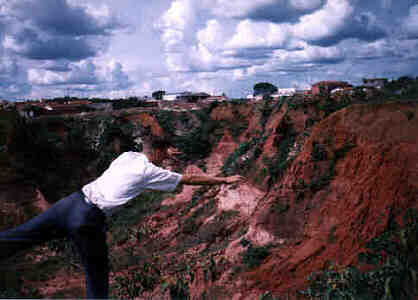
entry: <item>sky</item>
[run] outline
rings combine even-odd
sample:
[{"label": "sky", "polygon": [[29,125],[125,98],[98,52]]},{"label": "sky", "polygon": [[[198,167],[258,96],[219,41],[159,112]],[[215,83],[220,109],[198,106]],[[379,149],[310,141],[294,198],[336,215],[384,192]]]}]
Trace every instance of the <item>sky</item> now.
[{"label": "sky", "polygon": [[418,76],[418,0],[172,0],[0,0],[0,99],[15,100],[49,98],[66,96],[114,98],[151,95],[153,91],[164,90],[168,93],[187,91],[196,92],[207,92],[213,95],[225,94],[230,97],[245,97],[253,92],[253,85],[258,82],[270,82],[281,88],[306,89],[319,80],[343,80],[355,85],[361,84],[362,78],[384,77],[391,79],[404,75]]}]

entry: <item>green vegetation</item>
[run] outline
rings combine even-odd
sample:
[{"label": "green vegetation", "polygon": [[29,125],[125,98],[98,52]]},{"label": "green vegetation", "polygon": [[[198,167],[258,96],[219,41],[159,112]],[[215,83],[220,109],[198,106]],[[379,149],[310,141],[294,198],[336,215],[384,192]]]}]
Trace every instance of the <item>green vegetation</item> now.
[{"label": "green vegetation", "polygon": [[395,300],[400,299],[411,300],[416,299],[417,294],[418,250],[417,238],[418,234],[418,211],[409,209],[404,217],[404,226],[402,227],[393,220],[391,220],[389,228],[381,235],[369,241],[366,245],[368,251],[359,254],[359,262],[374,266],[373,270],[364,272],[360,271],[356,266],[350,266],[341,270],[333,266],[326,270],[314,273],[309,276],[310,286],[303,294],[314,299],[352,299],[358,300],[362,299],[373,300]]},{"label": "green vegetation", "polygon": [[[98,118],[92,121],[81,121],[77,119],[57,117],[35,120],[26,120],[18,117],[13,125],[14,133],[8,148],[12,164],[22,179],[35,183],[50,202],[54,202],[74,191],[79,189],[83,184],[82,177],[86,165],[96,162],[97,174],[104,170],[115,157],[113,150],[109,145],[111,135],[121,136],[126,147],[134,145],[132,138],[133,126],[129,123],[122,120],[107,118]],[[42,172],[42,176],[38,175]]]},{"label": "green vegetation", "polygon": [[16,112],[12,111],[1,111],[0,109],[0,147],[3,147],[7,142],[7,138],[9,133],[12,129],[15,122],[18,117]]},{"label": "green vegetation", "polygon": [[[337,161],[345,156],[345,154],[355,147],[355,145],[350,143],[346,143],[342,148],[335,151],[332,158],[329,162],[329,166],[325,172],[321,174],[316,174],[316,176],[307,184],[304,182],[301,183],[301,188],[303,189],[307,188],[313,192],[317,192],[327,186],[334,177],[335,175],[335,168]],[[325,153],[327,153],[321,144],[315,143],[314,144],[313,152],[311,153],[313,162],[326,160],[328,155]],[[320,170],[317,167],[316,170]]]},{"label": "green vegetation", "polygon": [[313,126],[315,123],[317,121],[312,118],[308,118],[305,123],[305,128],[309,128]]},{"label": "green vegetation", "polygon": [[176,300],[186,300],[190,299],[189,286],[188,281],[183,278],[185,277],[181,276],[176,282],[177,283],[169,285],[169,290],[171,299]]},{"label": "green vegetation", "polygon": [[261,95],[270,95],[278,91],[277,87],[274,85],[270,83],[266,82],[259,82],[261,83],[256,83],[253,88],[254,92],[254,96]]},{"label": "green vegetation", "polygon": [[408,120],[412,120],[415,116],[415,113],[412,111],[407,111],[405,112],[405,116],[406,116]]},{"label": "green vegetation", "polygon": [[[231,175],[239,173],[244,174],[248,171],[254,161],[260,156],[262,151],[261,149],[262,145],[267,137],[255,137],[250,140],[242,143],[241,143],[235,151],[228,156],[223,165],[222,170],[226,175]],[[246,157],[243,156],[246,155]]]},{"label": "green vegetation", "polygon": [[[212,148],[212,145],[216,143],[221,136],[216,130],[220,128],[221,124],[211,119],[210,114],[217,104],[215,103],[209,107],[192,112],[196,120],[185,129],[187,133],[183,135],[176,135],[175,131],[177,119],[184,124],[186,124],[187,116],[183,113],[179,115],[177,113],[170,111],[159,111],[154,114],[159,124],[163,129],[166,135],[165,138],[168,142],[184,153],[179,158],[183,160],[192,161],[202,159],[208,156]],[[233,130],[234,134],[241,132],[245,126],[245,124],[241,123],[236,125],[231,125]]]},{"label": "green vegetation", "polygon": [[199,126],[193,128],[190,132],[183,136],[176,137],[174,141],[175,145],[178,149],[184,153],[183,159],[193,160],[194,159],[201,159],[208,156],[212,149],[212,145],[216,143],[220,136],[213,135],[218,126],[217,122],[210,118],[210,108],[205,110],[199,110],[195,112],[195,116],[196,116],[199,122]]},{"label": "green vegetation", "polygon": [[288,203],[284,204],[278,197],[274,203],[272,207],[272,208],[276,214],[280,215],[280,214],[284,213],[289,210],[290,207]]},{"label": "green vegetation", "polygon": [[229,129],[233,138],[238,138],[248,127],[248,122],[246,119],[242,118],[239,117],[241,116],[236,116],[236,121],[234,120],[233,122],[229,122],[225,124],[221,122],[219,125],[219,128],[225,127]]},{"label": "green vegetation", "polygon": [[261,300],[280,300],[280,298],[276,297],[274,297],[272,293],[269,291],[266,292],[261,295],[260,295],[258,299]]},{"label": "green vegetation", "polygon": [[250,270],[251,269],[258,267],[264,260],[266,258],[270,255],[270,247],[268,246],[259,246],[261,247],[254,246],[250,243],[247,249],[244,251],[243,256],[243,261],[242,259],[243,264],[247,266]]},{"label": "green vegetation", "polygon": [[152,93],[152,98],[156,99],[157,100],[162,100],[164,95],[166,94],[166,92],[162,90],[159,90]]},{"label": "green vegetation", "polygon": [[398,99],[413,99],[418,97],[418,77],[414,78],[409,76],[402,76],[395,80],[393,80],[387,83],[382,91],[384,96],[393,98]]},{"label": "green vegetation", "polygon": [[153,265],[145,262],[133,271],[131,269],[126,276],[118,276],[115,278],[116,284],[112,286],[112,296],[118,298],[135,298],[139,297],[142,293],[148,291],[152,291],[156,285],[160,282],[161,278],[161,273],[159,269],[154,267]]},{"label": "green vegetation", "polygon": [[283,103],[287,103],[289,110],[297,110],[301,108],[307,109],[307,103],[305,102],[305,98],[300,96],[294,95],[295,96],[287,97],[283,100]]},{"label": "green vegetation", "polygon": [[323,111],[325,114],[324,116],[325,118],[331,114],[344,108],[352,104],[352,100],[350,96],[344,95],[341,99],[337,101],[333,99],[328,96],[324,96],[324,99],[316,103],[319,110]]},{"label": "green vegetation", "polygon": [[154,191],[150,192],[143,193],[139,196],[125,204],[123,208],[116,214],[113,214],[108,220],[108,228],[110,232],[119,231],[123,230],[128,232],[131,226],[140,223],[141,219],[155,212],[155,210],[160,208],[160,205],[165,195],[163,192]]},{"label": "green vegetation", "polygon": [[268,182],[272,183],[276,182],[284,173],[294,160],[289,158],[289,154],[296,140],[297,134],[287,117],[285,117],[276,130],[276,134],[281,135],[275,145],[277,150],[275,155],[272,157],[263,157],[263,162],[266,166],[270,177]]},{"label": "green vegetation", "polygon": [[323,161],[328,159],[328,155],[323,145],[315,141],[313,143],[313,149],[311,155],[313,161]]},{"label": "green vegetation", "polygon": [[260,110],[261,114],[260,123],[264,131],[264,129],[266,124],[274,108],[273,101],[266,99],[263,104],[263,105]]},{"label": "green vegetation", "polygon": [[155,116],[158,122],[158,123],[167,135],[172,136],[174,135],[175,128],[175,120],[176,120],[173,112],[168,111],[164,110],[160,110],[156,112],[155,111]]}]

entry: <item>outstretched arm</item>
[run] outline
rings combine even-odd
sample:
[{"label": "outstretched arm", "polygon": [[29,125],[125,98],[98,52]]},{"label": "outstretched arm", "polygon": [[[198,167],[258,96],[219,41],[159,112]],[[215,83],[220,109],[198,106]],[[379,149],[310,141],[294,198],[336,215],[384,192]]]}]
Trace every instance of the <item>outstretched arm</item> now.
[{"label": "outstretched arm", "polygon": [[243,180],[245,178],[241,177],[243,176],[237,175],[226,177],[218,177],[202,175],[182,175],[181,179],[180,184],[191,185],[212,185],[227,184],[231,184],[239,182]]}]

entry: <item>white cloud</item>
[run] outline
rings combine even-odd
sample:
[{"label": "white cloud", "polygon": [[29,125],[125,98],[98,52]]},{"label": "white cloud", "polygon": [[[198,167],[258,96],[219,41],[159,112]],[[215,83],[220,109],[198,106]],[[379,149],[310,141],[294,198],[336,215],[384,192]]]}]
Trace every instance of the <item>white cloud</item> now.
[{"label": "white cloud", "polygon": [[[284,80],[278,86],[293,86],[305,76],[320,80],[333,78],[339,74],[360,78],[361,74],[350,74],[344,71],[350,63],[362,70],[393,69],[395,73],[411,69],[413,64],[406,68],[409,62],[414,60],[418,38],[418,4],[411,7],[402,1],[395,6],[392,0],[361,1],[357,0],[172,0],[149,1],[126,0],[119,3],[111,0],[0,0],[0,72],[0,95],[63,95],[63,90],[74,87],[74,91],[85,90],[87,95],[116,96],[141,94],[160,89],[175,91],[186,89],[215,91],[219,90],[238,94],[252,86],[257,80]],[[129,31],[123,30],[122,22],[130,22]],[[404,30],[404,39],[399,39],[398,32]],[[15,62],[5,64],[7,60]],[[383,61],[388,63],[383,67]]]},{"label": "white cloud", "polygon": [[197,32],[197,40],[202,44],[207,47],[211,49],[218,49],[223,48],[225,40],[228,38],[228,30],[225,25],[220,23],[217,19],[210,19],[206,24],[205,28],[202,29]]},{"label": "white cloud", "polygon": [[329,0],[324,7],[308,15],[303,16],[300,18],[300,22],[293,27],[293,32],[296,37],[306,40],[317,40],[332,35],[344,26],[345,22],[352,14],[354,10],[353,6],[349,2],[348,0]]},{"label": "white cloud", "polygon": [[3,40],[2,46],[7,49],[10,49],[17,52],[23,51],[24,47],[23,45],[18,43],[14,37],[10,35],[6,35]]},{"label": "white cloud", "polygon": [[236,29],[235,35],[227,42],[226,47],[233,48],[270,48],[277,48],[284,47],[289,40],[290,36],[289,35],[290,26],[287,24],[282,24],[280,25],[269,22],[254,22],[250,20],[244,20],[239,23]]},{"label": "white cloud", "polygon": [[64,83],[66,79],[66,77],[62,76],[62,75],[55,72],[51,71],[36,69],[29,69],[28,72],[28,79],[31,84],[38,85],[50,85],[55,84]]},{"label": "white cloud", "polygon": [[343,59],[345,54],[343,50],[339,47],[326,47],[312,46],[308,46],[301,50],[289,51],[281,51],[279,50],[275,52],[274,57],[287,64],[291,63],[294,64],[307,63],[324,62],[328,62],[337,61]]},{"label": "white cloud", "polygon": [[403,24],[403,28],[408,38],[414,39],[418,39],[418,4],[416,5],[411,7],[409,13],[408,17],[405,20]]},{"label": "white cloud", "polygon": [[291,5],[295,8],[301,10],[311,10],[317,8],[322,4],[322,0],[290,0]]},{"label": "white cloud", "polygon": [[26,94],[30,92],[31,88],[30,84],[28,82],[28,72],[16,59],[3,57],[0,56],[0,97],[3,98],[14,97],[18,97]]},{"label": "white cloud", "polygon": [[211,5],[212,11],[215,15],[229,18],[232,17],[240,17],[247,16],[251,12],[258,8],[266,5],[273,4],[277,0],[253,0],[249,1],[235,0],[217,0]]},{"label": "white cloud", "polygon": [[157,24],[157,27],[162,28],[167,28],[176,29],[181,31],[185,30],[191,21],[194,20],[194,11],[193,2],[190,0],[177,0],[173,1],[170,7],[163,15]]},{"label": "white cloud", "polygon": [[29,69],[28,75],[29,83],[37,85],[44,85],[48,86],[57,85],[68,86],[82,88],[88,87],[93,90],[101,90],[105,91],[126,89],[131,87],[132,83],[128,75],[124,71],[122,64],[114,60],[109,61],[106,65],[99,65],[97,61],[89,60],[84,60],[79,62],[69,64],[68,67],[72,70],[68,72],[58,72],[42,69],[33,68]]},{"label": "white cloud", "polygon": [[162,40],[165,46],[167,52],[175,51],[179,47],[183,46],[186,40],[187,31],[192,28],[195,20],[195,11],[194,2],[191,0],[177,0],[172,3],[170,7],[154,25],[158,29],[162,32]]},{"label": "white cloud", "polygon": [[392,0],[381,0],[381,5],[383,9],[390,9],[392,6]]},{"label": "white cloud", "polygon": [[233,79],[236,80],[241,80],[245,78],[247,74],[246,74],[245,70],[241,69],[237,69],[233,70]]}]

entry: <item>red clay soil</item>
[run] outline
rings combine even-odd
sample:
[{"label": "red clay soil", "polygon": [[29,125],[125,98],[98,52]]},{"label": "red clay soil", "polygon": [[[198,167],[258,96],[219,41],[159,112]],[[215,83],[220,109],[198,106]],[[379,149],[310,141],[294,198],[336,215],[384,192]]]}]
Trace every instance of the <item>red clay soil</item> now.
[{"label": "red clay soil", "polygon": [[[366,242],[380,233],[386,228],[390,213],[399,221],[407,208],[417,207],[418,189],[418,117],[408,119],[408,111],[418,115],[418,104],[387,104],[383,105],[354,105],[332,115],[315,126],[312,134],[278,188],[270,197],[271,201],[287,199],[290,209],[281,215],[273,215],[268,204],[258,212],[258,222],[275,235],[286,240],[286,244],[270,256],[267,262],[256,271],[249,274],[248,278],[262,283],[260,289],[269,290],[279,293],[298,290],[306,285],[306,277],[312,272],[327,267],[331,262],[343,266],[356,263],[358,254]],[[348,143],[356,145],[337,161],[335,168],[335,175],[327,186],[315,193],[305,188],[303,199],[296,200],[297,187],[301,179],[307,184],[313,180],[319,170],[326,170],[329,162],[316,162],[312,160],[313,142],[323,144],[330,159]],[[314,164],[319,165],[315,172]]]},{"label": "red clay soil", "polygon": [[[312,272],[320,270],[332,264],[343,266],[357,263],[357,256],[366,242],[386,229],[390,215],[399,220],[407,208],[417,207],[418,189],[418,104],[383,104],[379,105],[354,105],[331,115],[313,126],[310,136],[300,140],[300,152],[282,178],[271,186],[267,194],[253,184],[256,173],[249,175],[248,181],[236,186],[227,186],[209,189],[190,210],[184,209],[190,202],[197,187],[183,188],[182,192],[164,200],[161,209],[146,217],[137,227],[142,226],[147,228],[150,235],[134,247],[143,259],[156,253],[164,257],[154,263],[161,270],[164,281],[175,284],[178,279],[178,266],[182,264],[189,266],[194,273],[194,280],[189,286],[191,296],[198,300],[204,294],[211,299],[256,299],[266,291],[271,291],[275,296],[293,294],[307,285],[306,277]],[[238,143],[251,137],[251,130],[260,129],[260,110],[250,106],[241,106],[239,113],[248,118],[248,128],[236,141],[226,129],[222,138],[205,161],[209,173],[214,174],[218,173],[225,158],[234,151]],[[57,293],[53,286],[69,295],[68,288],[78,289],[74,296],[84,295],[83,274],[79,273],[70,280],[67,273],[59,271],[55,279],[48,280],[49,287],[40,289],[44,296],[50,297]],[[246,249],[241,243],[243,237],[255,245],[273,245],[271,253],[260,266],[249,271],[242,267],[242,254]],[[265,127],[272,130],[272,136],[265,143],[261,157],[274,155],[274,139],[279,139],[277,129],[283,120],[283,110],[274,111]],[[149,127],[153,136],[163,136],[164,132],[153,117],[145,112],[130,117],[130,121],[139,122],[145,127]],[[289,121],[300,135],[305,130],[304,125],[309,115],[300,110],[288,112]],[[234,121],[237,115],[231,111],[236,108],[232,104],[215,108],[211,115],[215,120]],[[329,181],[316,189],[312,182],[319,178],[325,178],[333,160],[335,164],[334,175],[329,177]],[[150,294],[156,299],[170,299],[167,290],[163,291],[160,283]],[[187,222],[199,208],[203,213],[194,217],[196,230],[188,233],[185,229]],[[212,258],[216,265],[216,277],[208,281],[205,275],[212,263]],[[316,146],[320,144],[328,159],[319,160],[312,156],[317,150]],[[197,166],[188,166],[184,172],[197,173],[202,172]],[[203,242],[194,244],[197,232]],[[227,216],[216,223],[212,221],[221,216]],[[36,198],[36,190],[32,191],[32,199]],[[258,161],[258,171],[263,165]]]}]

